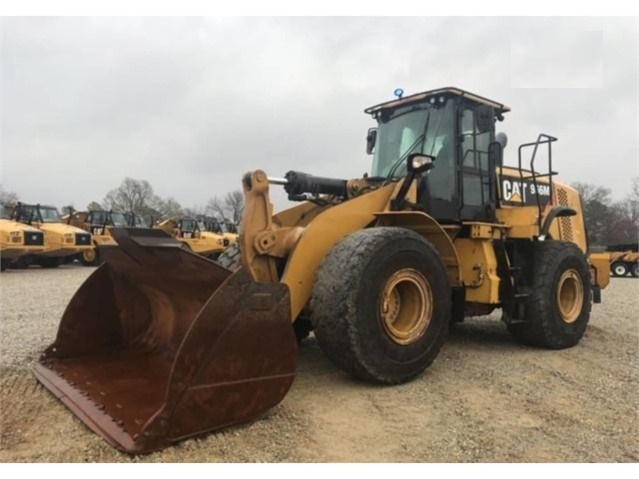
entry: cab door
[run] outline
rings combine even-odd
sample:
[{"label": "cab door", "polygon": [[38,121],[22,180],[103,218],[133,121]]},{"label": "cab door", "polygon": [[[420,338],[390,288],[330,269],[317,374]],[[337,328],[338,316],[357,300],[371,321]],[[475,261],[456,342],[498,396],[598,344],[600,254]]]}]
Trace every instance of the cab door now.
[{"label": "cab door", "polygon": [[495,193],[493,172],[495,171],[490,164],[489,146],[494,138],[494,117],[491,108],[462,102],[458,118],[459,138],[458,154],[459,162],[460,217],[461,221],[495,221]]}]

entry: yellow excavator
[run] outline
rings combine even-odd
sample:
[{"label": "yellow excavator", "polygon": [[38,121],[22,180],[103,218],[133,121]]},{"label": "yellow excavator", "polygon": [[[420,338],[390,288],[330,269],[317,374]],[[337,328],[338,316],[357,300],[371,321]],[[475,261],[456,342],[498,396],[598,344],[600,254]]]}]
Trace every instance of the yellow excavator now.
[{"label": "yellow excavator", "polygon": [[40,253],[45,250],[45,242],[44,233],[33,227],[5,218],[4,206],[0,204],[0,271],[4,271],[15,261],[24,256]]},{"label": "yellow excavator", "polygon": [[[447,336],[451,322],[501,309],[503,321],[515,340],[538,348],[559,349],[577,345],[586,329],[592,306],[609,280],[609,260],[590,257],[580,197],[575,190],[557,180],[551,152],[556,138],[545,134],[517,149],[512,167],[503,164],[506,135],[495,133],[495,126],[509,110],[506,105],[457,88],[441,88],[387,101],[364,110],[378,123],[367,134],[367,151],[373,155],[371,173],[360,179],[333,179],[292,171],[276,179],[257,169],[241,178],[246,202],[238,242],[241,259],[227,268],[181,248],[180,242],[158,229],[112,229],[119,248],[105,248],[104,263],[82,285],[66,308],[55,342],[45,350],[35,368],[37,378],[91,428],[118,449],[133,453],[153,451],[188,437],[256,418],[278,403],[287,393],[295,377],[297,345],[291,324],[308,321],[322,350],[335,365],[357,379],[391,385],[415,379],[434,361]],[[282,187],[297,205],[273,215],[269,186]]]}]

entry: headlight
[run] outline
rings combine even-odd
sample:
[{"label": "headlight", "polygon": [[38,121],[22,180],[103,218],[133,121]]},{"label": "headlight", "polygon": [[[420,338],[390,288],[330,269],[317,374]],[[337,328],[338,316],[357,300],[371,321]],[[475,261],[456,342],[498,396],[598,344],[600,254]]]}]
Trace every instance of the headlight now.
[{"label": "headlight", "polygon": [[13,231],[9,233],[11,237],[19,237],[21,233],[20,231]]},{"label": "headlight", "polygon": [[74,234],[72,233],[65,233],[64,236],[65,240],[73,239],[74,238]]}]

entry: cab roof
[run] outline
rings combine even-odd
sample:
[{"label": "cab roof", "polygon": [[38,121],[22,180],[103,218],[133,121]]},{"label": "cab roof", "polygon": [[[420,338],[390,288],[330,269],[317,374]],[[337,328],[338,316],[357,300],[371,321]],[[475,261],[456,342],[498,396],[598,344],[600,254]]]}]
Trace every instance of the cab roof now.
[{"label": "cab roof", "polygon": [[445,87],[443,88],[427,91],[411,95],[382,103],[368,108],[363,112],[374,115],[380,111],[387,109],[393,109],[397,107],[420,102],[429,97],[445,94],[461,97],[478,104],[487,105],[493,107],[501,113],[509,112],[511,108],[503,104],[463,90],[455,87]]}]

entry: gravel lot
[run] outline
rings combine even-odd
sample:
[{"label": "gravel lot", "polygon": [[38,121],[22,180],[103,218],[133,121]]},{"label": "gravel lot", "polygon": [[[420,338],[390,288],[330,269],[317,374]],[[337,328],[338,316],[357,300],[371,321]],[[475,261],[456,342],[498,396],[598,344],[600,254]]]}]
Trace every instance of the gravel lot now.
[{"label": "gravel lot", "polygon": [[400,386],[381,387],[355,382],[344,375],[325,358],[312,336],[299,347],[299,374],[287,398],[264,417],[252,423],[185,441],[158,453],[135,457],[116,451],[88,429],[35,380],[29,369],[39,354],[55,337],[58,322],[71,296],[93,269],[71,264],[54,270],[11,270],[0,275],[1,334],[0,343],[0,462],[85,462],[89,461],[210,462],[544,462],[635,462],[639,460],[639,314],[639,279],[614,277],[603,295],[603,304],[594,306],[589,328],[578,347],[561,351],[536,350],[513,342],[496,315],[468,321],[455,329],[434,364],[417,380]]}]

